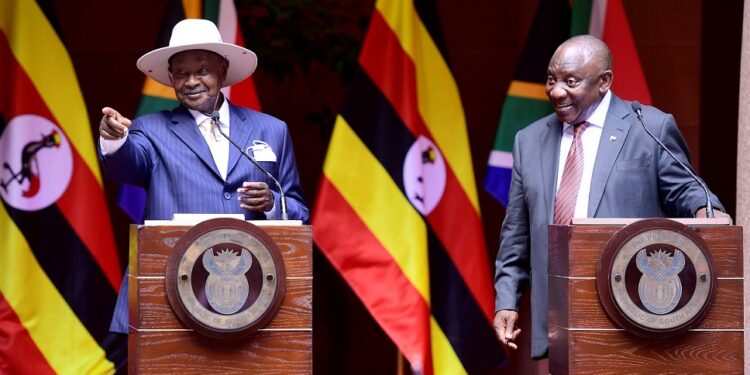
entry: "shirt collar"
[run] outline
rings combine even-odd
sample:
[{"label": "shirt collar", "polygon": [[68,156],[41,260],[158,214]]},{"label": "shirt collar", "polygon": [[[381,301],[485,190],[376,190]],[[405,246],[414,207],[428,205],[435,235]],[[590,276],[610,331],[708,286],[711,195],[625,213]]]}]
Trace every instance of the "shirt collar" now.
[{"label": "shirt collar", "polygon": [[[225,96],[224,101],[219,109],[220,121],[224,127],[229,127],[229,114],[228,101]],[[187,109],[193,117],[198,127],[204,121],[205,121],[211,118],[199,111],[191,109]]]},{"label": "shirt collar", "polygon": [[[608,90],[603,99],[599,103],[593,113],[586,120],[589,124],[589,126],[595,126],[600,128],[604,128],[603,127],[611,100],[611,91]],[[564,123],[563,132],[567,130],[572,124]]]}]

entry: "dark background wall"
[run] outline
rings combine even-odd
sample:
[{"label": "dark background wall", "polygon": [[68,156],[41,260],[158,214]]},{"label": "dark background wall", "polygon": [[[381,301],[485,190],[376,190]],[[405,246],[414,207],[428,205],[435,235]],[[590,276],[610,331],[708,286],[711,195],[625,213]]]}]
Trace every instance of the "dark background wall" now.
[{"label": "dark background wall", "polygon": [[[623,0],[655,105],[674,114],[692,152],[693,164],[734,215],[736,141],[742,0],[714,2],[695,0]],[[309,204],[313,204],[332,123],[348,87],[348,80],[375,1],[371,0],[336,1],[332,0],[236,0],[238,11],[249,47],[259,53],[260,65],[254,76],[264,111],[287,121],[294,140],[302,182]],[[481,189],[487,158],[493,141],[502,102],[520,56],[538,1],[478,0],[438,0],[437,6],[442,22],[447,54],[464,104],[490,258],[494,257],[499,241],[498,233],[504,212],[502,207]],[[166,1],[144,0],[118,1],[84,0],[47,0],[75,66],[91,121],[92,138],[96,136],[101,107],[111,106],[132,117],[138,103],[144,76],[135,68],[136,58],[154,48],[166,8]],[[314,288],[315,371],[319,373],[395,373],[397,351],[322,255],[316,252]],[[116,235],[125,259],[128,221],[114,203],[115,186],[107,183]],[[507,370],[512,374],[520,363]]]}]

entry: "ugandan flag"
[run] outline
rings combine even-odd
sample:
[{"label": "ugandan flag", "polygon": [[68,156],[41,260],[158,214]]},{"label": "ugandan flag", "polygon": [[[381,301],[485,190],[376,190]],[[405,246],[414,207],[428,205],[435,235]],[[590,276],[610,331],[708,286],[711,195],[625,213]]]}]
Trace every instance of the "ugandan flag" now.
[{"label": "ugandan flag", "polygon": [[439,45],[437,14],[426,1],[378,0],[359,58],[359,66],[352,89],[335,124],[327,155],[313,218],[314,240],[410,363],[414,372],[421,374],[483,374],[499,368],[506,355],[495,338],[491,324],[494,302],[464,115],[456,84]]},{"label": "ugandan flag", "polygon": [[110,374],[125,361],[126,347],[115,342],[108,329],[122,272],[118,259],[88,117],[71,60],[58,34],[35,1],[0,1],[0,174],[0,348],[0,374]]},{"label": "ugandan flag", "polygon": [[[211,20],[218,26],[223,42],[235,44],[244,47],[246,46],[238,20],[236,8],[233,0],[171,0],[168,6],[164,24],[156,47],[168,46],[172,30],[176,23],[186,18],[203,18]],[[163,85],[146,76],[142,96],[135,117],[163,110],[170,110],[179,105],[172,87]],[[146,199],[146,192],[141,188],[133,185],[123,184],[118,192],[118,202],[123,209],[136,224],[142,222]],[[253,79],[250,77],[232,86],[223,88],[221,92],[235,105],[246,107],[260,111],[261,109]]]},{"label": "ugandan flag", "polygon": [[637,100],[645,104],[651,104],[651,99],[633,38],[621,0],[576,0],[572,2],[572,10],[569,0],[541,0],[514,78],[510,85],[501,113],[493,149],[490,155],[484,184],[485,190],[505,206],[508,202],[508,194],[511,180],[512,160],[512,149],[516,132],[540,118],[552,112],[545,90],[546,72],[549,61],[558,45],[573,35],[592,34],[607,43],[613,56],[615,74],[612,89],[619,97],[629,100]]}]

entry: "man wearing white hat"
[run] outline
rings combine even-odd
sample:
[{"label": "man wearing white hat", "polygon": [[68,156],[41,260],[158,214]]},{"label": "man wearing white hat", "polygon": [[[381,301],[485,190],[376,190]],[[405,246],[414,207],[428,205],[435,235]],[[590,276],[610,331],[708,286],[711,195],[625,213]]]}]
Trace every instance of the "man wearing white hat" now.
[{"label": "man wearing white hat", "polygon": [[[175,26],[168,46],[147,53],[138,60],[137,67],[158,82],[173,87],[181,105],[174,109],[146,115],[131,121],[113,109],[105,106],[99,128],[101,157],[105,171],[115,181],[144,187],[148,194],[144,216],[145,220],[170,220],[175,213],[242,213],[247,220],[281,219],[283,210],[292,219],[308,222],[309,213],[302,194],[291,140],[285,123],[271,116],[229,103],[220,92],[221,87],[229,86],[251,76],[257,65],[257,57],[252,51],[236,45],[222,42],[218,29],[211,21],[199,19],[185,19]],[[127,333],[127,291],[122,287],[112,324],[112,331]],[[274,181],[244,157],[231,140],[279,181],[286,196],[286,205],[282,200]]]}]

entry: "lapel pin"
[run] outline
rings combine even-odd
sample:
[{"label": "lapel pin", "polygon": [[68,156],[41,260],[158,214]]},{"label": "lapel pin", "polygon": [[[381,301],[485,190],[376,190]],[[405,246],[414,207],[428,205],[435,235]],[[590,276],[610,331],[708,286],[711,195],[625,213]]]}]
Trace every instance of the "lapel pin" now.
[{"label": "lapel pin", "polygon": [[611,141],[615,141],[616,140],[616,136],[610,136],[609,140]]}]

